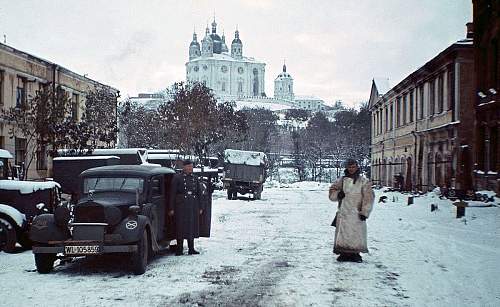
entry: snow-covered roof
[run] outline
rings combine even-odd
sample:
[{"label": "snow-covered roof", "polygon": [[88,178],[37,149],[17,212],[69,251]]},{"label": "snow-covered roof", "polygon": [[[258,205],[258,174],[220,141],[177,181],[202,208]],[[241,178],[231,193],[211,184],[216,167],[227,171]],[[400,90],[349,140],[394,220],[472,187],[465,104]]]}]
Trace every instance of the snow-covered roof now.
[{"label": "snow-covered roof", "polygon": [[320,98],[312,95],[295,95],[295,100],[305,100],[324,101]]},{"label": "snow-covered roof", "polygon": [[228,149],[224,150],[224,161],[233,164],[243,164],[248,165],[257,166],[265,164],[266,159],[266,155],[262,152],[247,151]]},{"label": "snow-covered roof", "polygon": [[61,188],[57,182],[51,181],[27,181],[5,180],[0,180],[0,189],[9,190],[18,190],[22,194],[27,194],[35,192],[39,190],[53,189],[55,187]]},{"label": "snow-covered roof", "polygon": [[377,89],[379,95],[381,96],[388,92],[391,88],[390,83],[388,78],[376,77],[377,78],[373,78],[373,82],[374,82]]},{"label": "snow-covered roof", "polygon": [[239,110],[246,108],[255,109],[260,108],[267,109],[271,111],[277,111],[290,109],[294,109],[296,108],[288,105],[267,102],[247,101],[235,101],[236,105],[236,109]]},{"label": "snow-covered roof", "polygon": [[13,158],[12,154],[8,151],[3,149],[0,149],[0,158],[5,158],[9,159]]},{"label": "snow-covered roof", "polygon": [[140,151],[146,151],[146,149],[144,148],[121,148],[119,149],[95,149],[92,151],[92,155],[106,155],[104,154],[110,155],[129,154],[135,154]]},{"label": "snow-covered roof", "polygon": [[74,156],[70,156],[68,157],[57,157],[52,160],[55,161],[74,160],[97,160],[114,159],[120,159],[119,157],[115,156],[78,156],[72,157]]}]

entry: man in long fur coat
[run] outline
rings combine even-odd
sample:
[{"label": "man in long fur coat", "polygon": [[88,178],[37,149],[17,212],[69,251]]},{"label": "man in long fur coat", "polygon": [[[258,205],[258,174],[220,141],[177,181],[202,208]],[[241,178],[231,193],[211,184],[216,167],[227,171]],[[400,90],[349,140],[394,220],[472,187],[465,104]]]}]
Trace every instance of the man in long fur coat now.
[{"label": "man in long fur coat", "polygon": [[331,186],[329,190],[329,199],[332,201],[338,201],[339,205],[337,214],[335,235],[334,242],[334,253],[339,254],[338,261],[345,261],[362,262],[362,258],[359,253],[367,253],[367,231],[366,220],[369,216],[373,206],[374,196],[370,180],[360,174],[358,163],[352,159],[346,161],[346,168],[343,176],[335,181]]}]

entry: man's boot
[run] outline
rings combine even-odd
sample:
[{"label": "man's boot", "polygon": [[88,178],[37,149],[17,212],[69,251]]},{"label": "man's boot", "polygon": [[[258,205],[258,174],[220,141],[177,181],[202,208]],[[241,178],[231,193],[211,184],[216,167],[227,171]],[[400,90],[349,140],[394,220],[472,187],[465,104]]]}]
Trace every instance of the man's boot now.
[{"label": "man's boot", "polygon": [[353,253],[352,260],[354,262],[360,263],[363,262],[361,255],[358,253],[354,254]]},{"label": "man's boot", "polygon": [[349,260],[347,254],[343,253],[339,253],[341,254],[337,257],[337,261],[341,262],[345,262]]},{"label": "man's boot", "polygon": [[188,241],[188,254],[190,255],[199,254],[199,252],[194,249],[194,239],[190,239],[186,241]]},{"label": "man's boot", "polygon": [[176,254],[174,255],[178,256],[183,255],[183,240],[177,240],[177,245]]}]

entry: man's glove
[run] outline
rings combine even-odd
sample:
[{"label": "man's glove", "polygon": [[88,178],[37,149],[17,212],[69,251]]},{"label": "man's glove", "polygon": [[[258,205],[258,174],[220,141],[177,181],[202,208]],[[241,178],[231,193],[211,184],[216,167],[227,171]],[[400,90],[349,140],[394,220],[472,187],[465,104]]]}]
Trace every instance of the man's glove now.
[{"label": "man's glove", "polygon": [[367,217],[362,214],[359,214],[359,219],[362,221],[366,221]]},{"label": "man's glove", "polygon": [[345,194],[343,190],[342,190],[338,192],[337,199],[340,200],[341,200],[345,198]]}]

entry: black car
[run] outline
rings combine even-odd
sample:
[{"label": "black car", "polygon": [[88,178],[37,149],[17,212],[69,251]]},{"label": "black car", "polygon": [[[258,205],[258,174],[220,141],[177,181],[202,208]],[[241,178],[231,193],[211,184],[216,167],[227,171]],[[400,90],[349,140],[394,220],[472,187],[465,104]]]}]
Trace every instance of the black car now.
[{"label": "black car", "polygon": [[[169,198],[170,183],[175,172],[169,168],[152,165],[115,165],[94,168],[84,171],[80,176],[80,186],[79,199],[72,209],[72,211],[62,208],[51,214],[40,215],[34,220],[30,236],[34,243],[33,251],[38,272],[43,273],[50,272],[57,257],[68,257],[117,253],[129,254],[132,271],[136,274],[144,274],[149,259],[164,246],[168,246],[175,234],[173,220],[167,213],[167,202]],[[211,218],[205,214],[200,217],[200,225],[206,225],[202,220]],[[205,232],[203,236],[210,236]]]},{"label": "black car", "polygon": [[60,185],[52,181],[30,181],[0,180],[0,250],[10,253],[16,251],[16,243],[18,243],[24,248],[30,248],[31,244],[28,235],[33,220],[37,215],[45,213],[52,213],[56,208],[62,204]]}]

